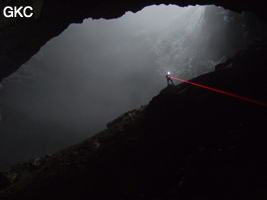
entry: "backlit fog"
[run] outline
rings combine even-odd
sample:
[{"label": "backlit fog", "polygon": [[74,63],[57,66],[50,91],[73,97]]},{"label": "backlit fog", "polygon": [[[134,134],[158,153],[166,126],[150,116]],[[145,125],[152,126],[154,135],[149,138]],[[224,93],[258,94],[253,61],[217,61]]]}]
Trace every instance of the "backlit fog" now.
[{"label": "backlit fog", "polygon": [[180,8],[176,6],[161,6],[150,6],[137,13],[129,12],[119,19],[107,20],[97,20],[87,19],[81,24],[73,24],[59,36],[51,40],[35,55],[15,73],[2,82],[1,99],[0,146],[0,169],[22,161],[52,153],[62,148],[76,143],[91,136],[104,129],[106,124],[123,113],[146,104],[167,85],[165,75],[167,71],[171,71],[173,76],[188,79],[207,72],[214,70],[214,65],[229,58],[239,49],[262,37],[257,29],[250,30],[248,21],[242,24],[242,20],[251,17],[251,24],[255,20],[252,16],[244,14],[240,15],[213,6]]}]

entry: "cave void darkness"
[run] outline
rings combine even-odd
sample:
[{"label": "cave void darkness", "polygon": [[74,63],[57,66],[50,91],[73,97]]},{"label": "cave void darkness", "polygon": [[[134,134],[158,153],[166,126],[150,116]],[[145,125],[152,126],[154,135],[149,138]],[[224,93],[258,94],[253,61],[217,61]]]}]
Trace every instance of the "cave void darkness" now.
[{"label": "cave void darkness", "polygon": [[58,37],[50,41],[20,69],[2,82],[3,87],[1,94],[2,113],[1,132],[1,145],[0,154],[4,161],[0,167],[4,168],[21,161],[51,153],[87,138],[105,128],[105,124],[126,111],[137,108],[149,102],[166,84],[164,77],[167,70],[182,78],[188,79],[213,70],[215,65],[233,56],[236,51],[247,46],[262,37],[262,32],[252,27],[252,23],[259,23],[253,15],[247,13],[237,14],[215,6],[202,6],[181,8],[176,6],[150,6],[135,14],[129,12],[117,20],[85,20],[82,25],[72,25]]}]

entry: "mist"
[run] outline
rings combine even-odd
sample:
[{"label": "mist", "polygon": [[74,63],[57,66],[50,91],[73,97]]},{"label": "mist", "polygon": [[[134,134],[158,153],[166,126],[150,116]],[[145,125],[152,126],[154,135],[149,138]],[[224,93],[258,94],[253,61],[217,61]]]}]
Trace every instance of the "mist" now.
[{"label": "mist", "polygon": [[[123,113],[146,104],[167,85],[165,75],[167,71],[171,71],[173,75],[188,79],[213,70],[216,64],[234,55],[235,52],[261,37],[260,32],[256,30],[252,34],[248,26],[246,30],[239,29],[241,25],[237,20],[239,15],[213,6],[203,7],[199,6],[182,8],[175,6],[167,6],[162,5],[148,7],[137,13],[128,12],[119,19],[107,20],[102,19],[98,20],[87,19],[81,24],[72,24],[59,36],[51,40],[35,55],[15,73],[2,81],[1,100],[1,110],[2,120],[0,124],[0,155],[1,159],[0,168],[4,168],[16,163],[51,153],[90,137],[104,129],[106,124]],[[215,13],[217,18],[211,17]]]}]

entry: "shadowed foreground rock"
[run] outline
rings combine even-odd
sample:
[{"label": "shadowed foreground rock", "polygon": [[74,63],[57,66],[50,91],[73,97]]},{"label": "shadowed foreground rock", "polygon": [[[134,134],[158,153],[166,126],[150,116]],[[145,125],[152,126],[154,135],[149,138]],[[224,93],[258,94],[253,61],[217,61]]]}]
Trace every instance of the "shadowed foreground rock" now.
[{"label": "shadowed foreground rock", "polygon": [[[168,87],[162,90],[146,107],[128,112],[112,122],[108,124],[108,129],[81,143],[58,152],[58,153],[17,165],[0,174],[0,186],[2,190],[0,194],[0,199],[7,200],[35,200],[118,199],[148,199],[152,200],[169,199],[199,200],[260,199],[266,199],[267,193],[266,153],[267,129],[267,108],[262,106],[183,83],[173,87]],[[217,71],[197,77],[190,81],[267,102],[267,84],[265,75],[267,70],[266,46],[254,46],[240,52],[228,63],[220,66]]]}]

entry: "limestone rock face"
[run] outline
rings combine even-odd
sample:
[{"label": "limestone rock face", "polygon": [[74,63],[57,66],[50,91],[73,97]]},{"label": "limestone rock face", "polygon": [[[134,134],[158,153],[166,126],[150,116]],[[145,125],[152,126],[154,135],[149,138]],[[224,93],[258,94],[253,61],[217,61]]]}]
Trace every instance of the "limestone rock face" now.
[{"label": "limestone rock face", "polygon": [[14,72],[17,69],[33,55],[50,39],[58,35],[72,23],[81,23],[86,18],[95,18],[93,19],[104,18],[108,19],[120,17],[127,11],[131,11],[135,12],[146,6],[154,4],[175,4],[180,6],[197,5],[195,4],[204,5],[214,4],[235,11],[249,11],[253,12],[262,20],[266,21],[266,3],[262,1],[248,1],[236,0],[224,2],[213,0],[202,0],[194,1],[190,0],[176,1],[165,0],[159,1],[149,0],[151,1],[138,1],[130,0],[126,2],[125,1],[105,0],[101,2],[93,0],[89,1],[83,0],[72,1],[56,0],[35,0],[33,1],[27,0],[0,1],[1,12],[6,5],[12,6],[29,5],[35,9],[35,17],[31,18],[12,18],[7,19],[3,16],[3,12],[0,13],[0,80]]}]

